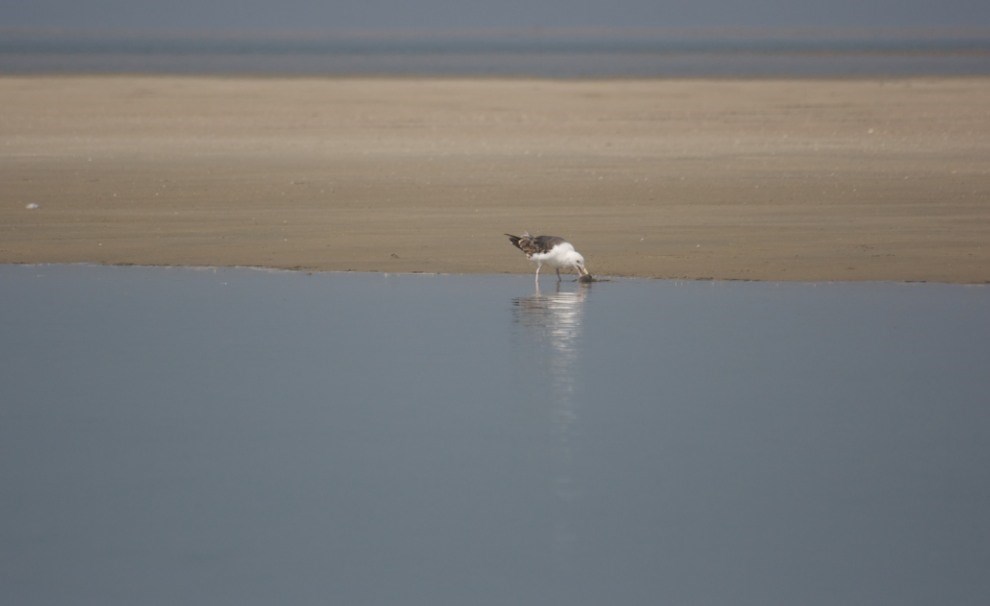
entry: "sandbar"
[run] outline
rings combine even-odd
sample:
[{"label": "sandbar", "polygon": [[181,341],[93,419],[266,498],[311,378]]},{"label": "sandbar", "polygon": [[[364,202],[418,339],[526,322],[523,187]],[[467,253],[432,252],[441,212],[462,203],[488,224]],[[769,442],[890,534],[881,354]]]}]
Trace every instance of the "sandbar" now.
[{"label": "sandbar", "polygon": [[924,281],[979,284],[990,281],[990,78],[822,79],[610,79],[198,77],[123,75],[119,76],[1,76],[0,90],[0,263],[79,263],[264,267],[322,271],[528,273],[534,269],[502,233],[558,234],[575,243],[595,275],[685,279],[801,281]]}]

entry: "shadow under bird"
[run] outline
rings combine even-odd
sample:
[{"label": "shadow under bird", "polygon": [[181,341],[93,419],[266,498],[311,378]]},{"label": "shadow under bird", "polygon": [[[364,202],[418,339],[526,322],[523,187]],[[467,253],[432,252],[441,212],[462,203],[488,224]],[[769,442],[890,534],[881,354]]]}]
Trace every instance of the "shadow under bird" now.
[{"label": "shadow under bird", "polygon": [[575,250],[574,246],[561,237],[545,235],[531,236],[525,231],[522,236],[506,234],[512,244],[525,253],[528,259],[537,264],[535,280],[538,284],[540,269],[545,264],[554,268],[559,282],[561,280],[560,269],[574,269],[579,275],[579,282],[589,282],[593,281],[591,274],[585,267],[585,262],[583,256]]}]

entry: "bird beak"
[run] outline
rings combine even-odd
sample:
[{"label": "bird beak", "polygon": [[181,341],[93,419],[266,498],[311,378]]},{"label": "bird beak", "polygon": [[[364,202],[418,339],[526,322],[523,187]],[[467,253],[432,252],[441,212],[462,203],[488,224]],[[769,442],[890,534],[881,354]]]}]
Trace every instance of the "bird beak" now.
[{"label": "bird beak", "polygon": [[590,276],[590,272],[584,267],[582,266],[578,266],[578,270],[581,275],[586,276]]}]

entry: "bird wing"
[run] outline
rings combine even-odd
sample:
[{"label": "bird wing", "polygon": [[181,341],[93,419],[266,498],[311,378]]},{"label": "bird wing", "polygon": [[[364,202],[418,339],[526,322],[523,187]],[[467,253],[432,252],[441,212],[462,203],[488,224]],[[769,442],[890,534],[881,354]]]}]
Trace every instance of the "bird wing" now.
[{"label": "bird wing", "polygon": [[542,235],[531,239],[531,242],[534,250],[528,254],[537,253],[544,253],[548,252],[556,246],[565,242],[565,241],[562,237]]},{"label": "bird wing", "polygon": [[522,251],[528,256],[539,253],[545,253],[551,250],[554,246],[566,242],[562,237],[542,235],[534,237],[525,232],[523,236],[517,236],[509,234],[505,234],[509,239],[511,243]]}]

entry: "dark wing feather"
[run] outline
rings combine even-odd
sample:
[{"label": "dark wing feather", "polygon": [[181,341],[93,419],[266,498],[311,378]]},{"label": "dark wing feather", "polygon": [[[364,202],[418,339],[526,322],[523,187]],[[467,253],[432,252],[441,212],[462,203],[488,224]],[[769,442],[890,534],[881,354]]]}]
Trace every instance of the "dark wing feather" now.
[{"label": "dark wing feather", "polygon": [[533,252],[545,253],[549,251],[554,247],[565,242],[563,238],[555,236],[541,235],[542,236],[537,236],[531,239],[534,248]]},{"label": "dark wing feather", "polygon": [[511,243],[516,247],[522,249],[520,243],[522,239],[518,236],[517,236],[507,233],[503,235],[507,235]]},{"label": "dark wing feather", "polygon": [[509,234],[504,234],[509,237],[509,239],[512,244],[518,248],[528,256],[536,252],[539,252],[533,241],[534,240],[528,233],[521,236],[517,236]]},{"label": "dark wing feather", "polygon": [[509,234],[503,234],[507,236],[511,243],[529,256],[538,253],[546,253],[555,246],[566,241],[560,237],[543,235],[532,237],[525,233],[522,237]]}]

